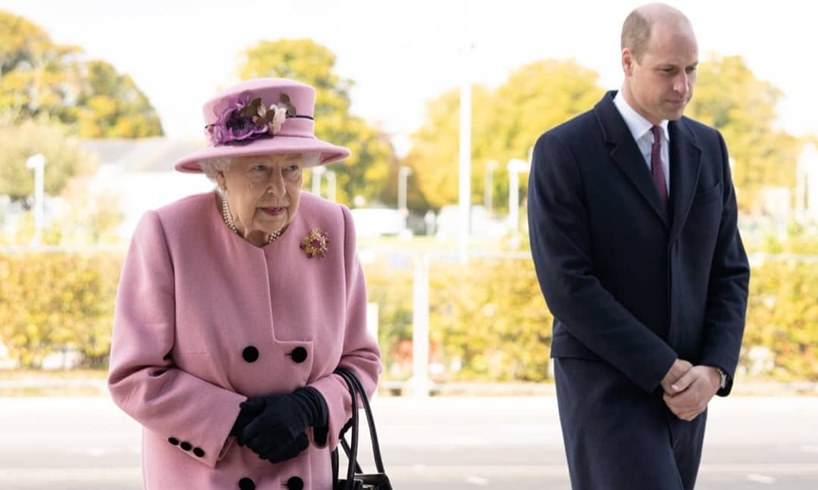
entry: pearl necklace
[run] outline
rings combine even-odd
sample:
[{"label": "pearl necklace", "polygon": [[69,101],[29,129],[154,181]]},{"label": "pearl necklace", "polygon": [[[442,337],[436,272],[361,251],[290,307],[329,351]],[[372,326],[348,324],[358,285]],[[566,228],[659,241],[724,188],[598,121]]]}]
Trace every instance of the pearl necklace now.
[{"label": "pearl necklace", "polygon": [[[221,198],[221,206],[222,216],[229,229],[237,235],[241,236],[235,224],[231,214],[226,196],[222,195]],[[283,228],[281,228],[269,235],[265,243],[265,244],[269,244],[278,239],[283,232]]]}]

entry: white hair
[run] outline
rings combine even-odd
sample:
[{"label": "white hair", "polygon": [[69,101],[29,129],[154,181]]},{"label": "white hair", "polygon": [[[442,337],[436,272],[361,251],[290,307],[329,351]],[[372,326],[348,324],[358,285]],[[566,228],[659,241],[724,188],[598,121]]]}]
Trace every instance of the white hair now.
[{"label": "white hair", "polygon": [[[202,170],[209,179],[214,182],[217,182],[217,176],[219,172],[227,171],[233,163],[233,158],[226,157],[203,160],[199,162]],[[301,163],[302,167],[313,167],[319,165],[321,158],[321,153],[317,152],[308,152],[299,154],[301,157]]]},{"label": "white hair", "polygon": [[230,158],[214,158],[212,159],[204,160],[199,162],[202,170],[211,181],[217,182],[216,178],[219,172],[227,171],[233,162]]}]

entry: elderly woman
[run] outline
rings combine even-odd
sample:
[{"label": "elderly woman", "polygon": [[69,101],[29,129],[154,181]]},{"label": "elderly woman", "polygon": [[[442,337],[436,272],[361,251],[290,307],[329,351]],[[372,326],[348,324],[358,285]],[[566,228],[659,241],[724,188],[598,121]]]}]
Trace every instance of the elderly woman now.
[{"label": "elderly woman", "polygon": [[301,191],[303,169],[344,159],[350,151],[315,138],[313,131],[314,88],[286,79],[259,79],[235,85],[203,105],[210,146],[176,162],[176,171],[207,174],[217,185],[215,192],[191,196],[145,215],[137,227],[124,265],[118,291],[108,382],[114,402],[143,426],[143,476],[145,489],[325,490],[331,488],[331,450],[337,445],[339,432],[351,416],[349,395],[343,380],[332,372],[341,365],[354,371],[371,394],[381,368],[378,346],[365,327],[366,293],[349,209]]}]

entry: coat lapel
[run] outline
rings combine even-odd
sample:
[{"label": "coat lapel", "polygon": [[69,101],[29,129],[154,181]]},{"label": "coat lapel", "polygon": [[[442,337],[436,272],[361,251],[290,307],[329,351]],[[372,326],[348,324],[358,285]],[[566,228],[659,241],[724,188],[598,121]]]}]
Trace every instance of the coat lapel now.
[{"label": "coat lapel", "polygon": [[695,192],[701,168],[701,150],[696,142],[695,136],[688,126],[684,118],[677,121],[673,121],[669,124],[670,142],[670,201],[673,211],[673,216],[670,237],[671,242],[677,237],[687,217]]},{"label": "coat lapel", "polygon": [[668,211],[661,204],[659,197],[644,159],[631,133],[613,102],[614,92],[608,92],[594,109],[601,127],[604,139],[610,150],[610,156],[644,200],[666,227],[670,226]]}]

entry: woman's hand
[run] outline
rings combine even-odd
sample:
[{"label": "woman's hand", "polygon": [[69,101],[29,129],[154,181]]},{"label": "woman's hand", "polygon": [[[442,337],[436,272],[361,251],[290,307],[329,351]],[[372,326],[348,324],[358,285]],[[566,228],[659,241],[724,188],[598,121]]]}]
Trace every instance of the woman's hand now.
[{"label": "woman's hand", "polygon": [[[248,447],[261,457],[275,463],[293,458],[307,448],[309,443],[306,434],[308,426],[325,424],[326,416],[326,409],[322,396],[313,388],[301,388],[290,394],[252,397],[241,404],[241,411],[234,428],[239,445]],[[243,428],[237,427],[241,421],[246,423]],[[247,422],[247,414],[253,418]]]}]

